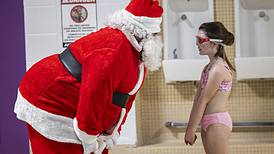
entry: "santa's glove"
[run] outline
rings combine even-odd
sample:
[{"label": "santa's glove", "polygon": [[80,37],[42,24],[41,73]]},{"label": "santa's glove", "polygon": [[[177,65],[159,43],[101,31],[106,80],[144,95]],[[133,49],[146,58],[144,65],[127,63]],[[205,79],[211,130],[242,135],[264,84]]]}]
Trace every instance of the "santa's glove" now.
[{"label": "santa's glove", "polygon": [[[89,154],[94,152],[95,153],[96,151],[96,154],[101,154],[99,153],[104,144],[101,143],[98,139],[98,135],[90,135],[86,133],[78,128],[78,123],[76,118],[73,119],[73,124],[74,130],[77,136],[81,142],[84,150],[84,154]],[[104,147],[105,149],[105,146]]]},{"label": "santa's glove", "polygon": [[88,154],[97,152],[99,148],[99,145],[97,141],[95,141],[95,142],[91,144],[83,143],[82,144],[84,150],[84,154]]},{"label": "santa's glove", "polygon": [[109,150],[110,150],[114,147],[113,146],[117,144],[117,141],[119,137],[119,133],[116,131],[114,131],[111,135],[107,135],[103,134],[98,137],[100,141],[102,141],[106,144],[106,148]]},{"label": "santa's glove", "polygon": [[106,147],[106,143],[98,139],[97,138],[97,142],[99,146],[98,147],[96,151],[94,151],[94,154],[102,154],[104,150]]},{"label": "santa's glove", "polygon": [[94,144],[82,144],[84,149],[84,154],[89,154],[93,152],[95,154],[102,154],[104,150],[106,147],[106,143],[101,141],[98,139],[97,139]]}]

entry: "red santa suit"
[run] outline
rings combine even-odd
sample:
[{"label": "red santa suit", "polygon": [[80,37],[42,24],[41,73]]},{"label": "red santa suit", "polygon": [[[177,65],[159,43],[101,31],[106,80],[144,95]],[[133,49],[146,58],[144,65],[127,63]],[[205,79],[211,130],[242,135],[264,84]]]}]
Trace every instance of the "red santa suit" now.
[{"label": "red santa suit", "polygon": [[[137,93],[141,86],[145,77],[145,67],[142,61],[140,61],[140,53],[142,46],[135,38],[136,34],[140,39],[151,33],[159,32],[159,28],[161,21],[162,10],[157,1],[132,0],[126,9],[116,13],[117,16],[112,18],[109,26],[98,31],[90,34],[70,44],[68,48],[77,61],[81,64],[82,68],[81,83],[64,67],[57,54],[45,58],[33,65],[27,72],[21,82],[19,87],[17,100],[15,106],[15,112],[18,118],[28,123],[29,133],[33,154],[47,153],[89,153],[98,150],[98,139],[103,132],[107,132],[112,135],[112,140],[116,140],[118,132],[125,120]],[[114,92],[128,93],[130,97],[124,109],[112,103],[112,99]],[[107,153],[106,149],[103,153]]]}]

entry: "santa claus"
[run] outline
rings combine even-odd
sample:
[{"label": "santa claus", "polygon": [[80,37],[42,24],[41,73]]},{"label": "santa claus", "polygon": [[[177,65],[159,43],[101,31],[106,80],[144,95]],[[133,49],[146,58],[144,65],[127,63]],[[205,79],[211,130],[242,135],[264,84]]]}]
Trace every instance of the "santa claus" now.
[{"label": "santa claus", "polygon": [[159,69],[161,62],[161,46],[160,39],[154,35],[160,32],[161,17],[163,12],[162,8],[157,0],[132,0],[126,8],[118,11],[109,17],[107,27],[88,35],[80,39],[69,45],[67,49],[60,54],[52,55],[43,59],[31,67],[25,75],[20,84],[15,109],[18,119],[25,121],[28,125],[28,131],[33,154],[60,154],[64,153],[77,154],[83,153],[87,154],[92,153],[107,153],[116,143],[121,127],[125,120],[137,93],[141,86],[145,77],[146,68],[153,71]]}]

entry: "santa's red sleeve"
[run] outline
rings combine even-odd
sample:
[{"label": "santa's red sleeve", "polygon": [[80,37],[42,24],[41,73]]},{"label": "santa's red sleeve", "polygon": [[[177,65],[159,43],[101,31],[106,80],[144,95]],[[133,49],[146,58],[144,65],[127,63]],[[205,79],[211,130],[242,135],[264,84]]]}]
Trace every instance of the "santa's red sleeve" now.
[{"label": "santa's red sleeve", "polygon": [[76,114],[77,126],[79,130],[84,132],[84,134],[93,136],[98,135],[103,132],[102,124],[103,120],[109,120],[104,118],[104,113],[106,108],[112,101],[112,96],[116,87],[119,83],[123,76],[127,71],[126,62],[128,60],[123,60],[119,54],[119,52],[114,49],[106,48],[104,49],[98,49],[92,54],[83,61],[82,68],[82,81],[80,91],[79,102],[77,112]]},{"label": "santa's red sleeve", "polygon": [[[123,124],[124,125],[129,112],[130,111],[135,100],[137,92],[136,94],[132,95],[128,101],[128,103],[126,107],[126,113],[121,125],[119,126],[118,133],[120,134]],[[144,83],[145,79],[144,81],[147,71],[146,73],[146,68],[144,68],[144,74],[140,88],[141,88]],[[138,91],[140,90],[139,88]]]}]

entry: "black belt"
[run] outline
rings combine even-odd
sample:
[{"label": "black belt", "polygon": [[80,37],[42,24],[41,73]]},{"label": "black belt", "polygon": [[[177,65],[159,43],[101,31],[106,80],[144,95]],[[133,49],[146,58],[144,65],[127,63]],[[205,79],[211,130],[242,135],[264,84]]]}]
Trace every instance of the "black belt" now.
[{"label": "black belt", "polygon": [[71,52],[67,47],[60,55],[59,53],[59,58],[62,63],[71,75],[75,77],[80,83],[81,80],[82,71],[82,67],[81,65],[75,58]]},{"label": "black belt", "polygon": [[[58,56],[61,62],[71,75],[75,77],[79,83],[81,80],[82,71],[82,67],[81,65],[73,55],[69,49],[70,48],[67,48]],[[112,103],[121,107],[124,108],[126,107],[126,103],[127,103],[130,97],[130,95],[125,93],[115,92],[113,94]]]}]

